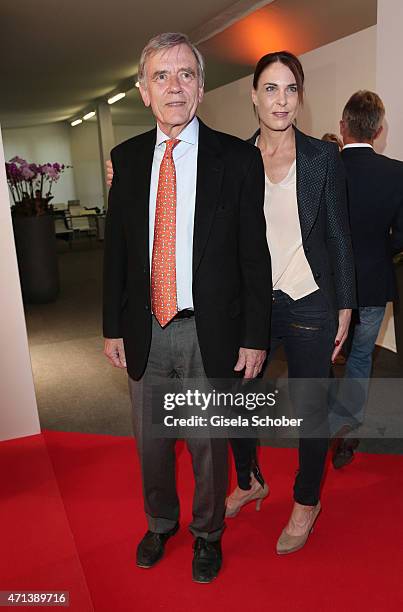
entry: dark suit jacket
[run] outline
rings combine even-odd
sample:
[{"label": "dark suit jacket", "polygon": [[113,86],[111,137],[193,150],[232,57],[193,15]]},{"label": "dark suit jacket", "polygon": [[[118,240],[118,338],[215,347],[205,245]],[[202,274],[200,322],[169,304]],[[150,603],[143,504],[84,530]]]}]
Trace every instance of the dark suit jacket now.
[{"label": "dark suit jacket", "polygon": [[[260,152],[255,148],[235,137],[212,130],[199,121],[199,141],[193,247],[193,297],[198,338],[205,370],[208,378],[228,378],[232,376],[240,347],[267,349],[269,341],[271,298],[271,269],[263,210],[264,194],[264,172]],[[149,192],[156,133],[156,129],[131,139],[114,148],[111,155],[115,176],[110,191],[105,233],[103,323],[105,338],[124,338],[128,374],[134,379],[140,379],[146,367],[151,339],[150,267],[149,256]]]},{"label": "dark suit jacket", "polygon": [[[333,309],[352,308],[356,307],[355,274],[347,208],[345,174],[336,143],[322,141],[306,135],[294,127],[296,142],[296,166],[297,200],[302,239],[305,254],[312,271],[315,281]],[[259,131],[248,141],[254,145]]]},{"label": "dark suit jacket", "polygon": [[395,252],[403,251],[403,163],[375,153],[372,148],[361,147],[342,150],[342,157],[347,175],[348,195],[351,229],[356,268],[359,306],[382,306],[395,297],[395,281],[392,257]]}]

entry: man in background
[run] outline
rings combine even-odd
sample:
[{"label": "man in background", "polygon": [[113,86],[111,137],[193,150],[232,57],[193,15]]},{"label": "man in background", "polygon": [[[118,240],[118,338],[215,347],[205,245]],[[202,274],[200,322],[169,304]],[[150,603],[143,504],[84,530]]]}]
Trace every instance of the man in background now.
[{"label": "man in background", "polygon": [[[393,255],[403,250],[403,162],[391,159],[376,153],[373,148],[374,142],[381,134],[385,110],[381,99],[376,93],[369,91],[358,91],[352,95],[344,108],[340,128],[344,146],[341,153],[346,172],[352,240],[356,267],[358,308],[350,326],[350,346],[345,373],[345,386],[341,385],[339,400],[334,405],[329,417],[331,430],[336,438],[333,457],[334,467],[339,468],[351,462],[359,440],[343,436],[360,426],[363,422],[375,344],[384,315],[386,303],[394,299],[396,288],[393,264]],[[356,383],[349,385],[348,379],[360,379],[358,394],[352,392],[353,387],[357,388]]]}]

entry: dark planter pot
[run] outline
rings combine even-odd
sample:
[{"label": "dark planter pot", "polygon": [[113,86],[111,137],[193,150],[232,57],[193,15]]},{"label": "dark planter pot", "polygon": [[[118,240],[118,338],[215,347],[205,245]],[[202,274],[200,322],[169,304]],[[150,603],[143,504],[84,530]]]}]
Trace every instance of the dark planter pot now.
[{"label": "dark planter pot", "polygon": [[35,217],[13,216],[14,233],[23,299],[25,303],[45,303],[54,301],[57,297],[59,292],[59,278],[54,221],[52,215],[45,214]]},{"label": "dark planter pot", "polygon": [[397,282],[397,288],[398,296],[394,303],[394,317],[396,340],[397,350],[399,362],[403,368],[403,262],[395,265],[396,276]]}]

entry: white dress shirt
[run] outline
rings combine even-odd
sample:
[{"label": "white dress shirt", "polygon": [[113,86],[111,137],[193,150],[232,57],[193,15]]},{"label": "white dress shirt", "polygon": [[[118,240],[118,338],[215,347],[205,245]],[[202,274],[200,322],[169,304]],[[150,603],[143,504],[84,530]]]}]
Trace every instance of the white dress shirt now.
[{"label": "white dress shirt", "polygon": [[[193,308],[192,283],[193,236],[196,190],[199,123],[195,116],[193,119],[176,138],[180,141],[173,150],[173,157],[176,173],[176,278],[178,310]],[[160,165],[166,148],[165,142],[170,139],[157,125],[157,135],[152,166],[149,205],[149,235],[150,273],[151,273],[155,215]]]},{"label": "white dress shirt", "polygon": [[373,146],[371,144],[367,143],[352,143],[344,145],[342,150],[349,148],[359,148],[366,147],[373,148]]}]

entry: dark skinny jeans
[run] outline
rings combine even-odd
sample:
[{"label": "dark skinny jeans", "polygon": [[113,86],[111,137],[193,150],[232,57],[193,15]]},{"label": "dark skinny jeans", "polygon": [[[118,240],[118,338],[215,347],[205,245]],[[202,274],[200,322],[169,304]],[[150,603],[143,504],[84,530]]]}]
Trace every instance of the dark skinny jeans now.
[{"label": "dark skinny jeans", "polygon": [[[283,344],[287,359],[289,379],[295,379],[290,384],[298,387],[298,379],[328,379],[330,372],[332,355],[337,329],[337,313],[331,308],[322,291],[318,290],[296,301],[281,291],[274,291],[271,330],[271,345],[265,368],[267,368],[277,348]],[[294,500],[303,505],[316,505],[319,499],[320,489],[328,447],[327,429],[324,437],[312,437],[309,432],[319,423],[324,432],[323,424],[327,423],[328,407],[325,393],[318,395],[318,401],[312,401],[312,383],[305,394],[296,394],[295,408],[298,417],[304,417],[305,429],[299,439],[299,467],[294,486]],[[232,438],[231,443],[234,456],[239,487],[246,490],[250,488],[250,475],[256,459],[257,439],[239,439]]]}]

